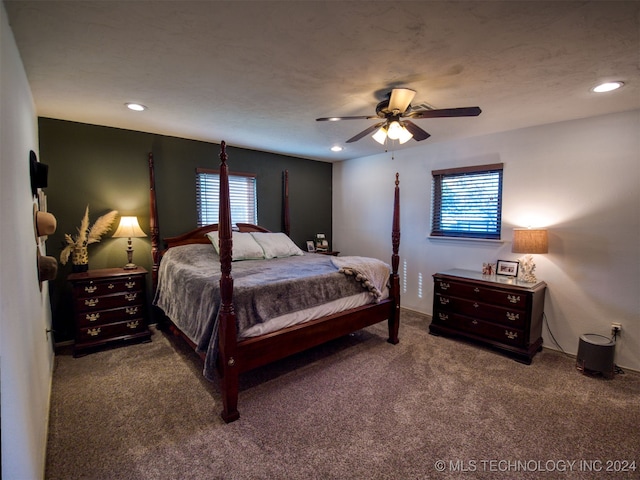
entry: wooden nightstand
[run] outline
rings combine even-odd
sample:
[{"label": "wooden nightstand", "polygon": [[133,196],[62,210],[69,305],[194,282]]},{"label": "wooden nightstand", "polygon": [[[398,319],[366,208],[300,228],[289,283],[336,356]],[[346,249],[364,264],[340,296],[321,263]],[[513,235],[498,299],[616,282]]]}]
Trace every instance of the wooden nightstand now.
[{"label": "wooden nightstand", "polygon": [[546,283],[541,281],[534,284],[527,283],[499,275],[485,276],[478,272],[457,269],[434,274],[433,318],[429,328],[431,334],[463,337],[486,344],[503,351],[523,363],[530,364],[534,355],[540,350],[543,342],[541,337],[542,329]]},{"label": "wooden nightstand", "polygon": [[316,253],[333,256],[338,256],[340,252],[338,251],[317,251],[316,249]]},{"label": "wooden nightstand", "polygon": [[98,269],[80,273],[71,273],[68,278],[72,285],[75,327],[75,336],[74,357],[84,351],[110,343],[134,340],[150,340],[151,333],[147,325],[146,290],[145,286],[147,271],[140,266],[135,269],[127,270],[120,268]]}]

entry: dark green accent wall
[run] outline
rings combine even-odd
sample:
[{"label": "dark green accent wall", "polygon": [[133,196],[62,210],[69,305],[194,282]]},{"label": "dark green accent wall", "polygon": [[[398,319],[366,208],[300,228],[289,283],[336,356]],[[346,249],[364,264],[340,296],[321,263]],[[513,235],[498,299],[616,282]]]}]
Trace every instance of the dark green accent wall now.
[{"label": "dark green accent wall", "polygon": [[[91,223],[113,208],[123,215],[136,215],[144,232],[149,233],[149,188],[148,155],[151,151],[154,157],[160,238],[178,235],[196,227],[195,170],[199,167],[218,169],[220,146],[216,144],[147,133],[39,117],[40,161],[49,166],[48,186],[46,190],[48,210],[56,216],[58,223],[57,231],[47,239],[47,253],[59,258],[65,233],[75,234],[88,204]],[[257,174],[258,223],[273,231],[282,231],[282,177],[285,170],[289,171],[289,189],[291,237],[302,249],[320,231],[331,239],[332,207],[332,165],[328,163],[227,146],[229,168],[233,172],[248,172]],[[56,343],[74,338],[69,286],[65,279],[72,267],[68,264],[59,266],[58,278],[49,284]],[[97,243],[89,246],[89,269],[117,267],[126,264],[126,239],[112,239],[114,228]],[[133,238],[134,263],[151,270],[150,238]]]}]

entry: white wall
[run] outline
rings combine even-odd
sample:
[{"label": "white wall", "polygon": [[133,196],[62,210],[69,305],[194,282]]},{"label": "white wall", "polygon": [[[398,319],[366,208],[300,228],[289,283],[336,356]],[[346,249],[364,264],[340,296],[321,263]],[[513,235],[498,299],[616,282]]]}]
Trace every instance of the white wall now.
[{"label": "white wall", "polygon": [[30,480],[43,478],[53,357],[52,343],[46,332],[51,322],[47,283],[40,291],[36,267],[36,249],[28,162],[30,149],[38,153],[37,130],[37,119],[27,78],[8,22],[4,4],[0,3],[0,242],[0,342],[2,479]]},{"label": "white wall", "polygon": [[[479,271],[483,262],[518,258],[511,251],[512,228],[529,226],[549,228],[549,255],[535,255],[537,277],[548,283],[545,310],[551,332],[562,348],[569,353],[576,354],[580,334],[588,333],[609,335],[611,321],[622,322],[623,331],[616,347],[616,364],[640,371],[640,134],[640,110],[628,112],[530,128],[453,142],[429,143],[396,153],[393,161],[391,152],[335,164],[333,176],[333,248],[345,254],[368,255],[390,260],[392,200],[394,173],[400,172],[401,196],[401,270],[406,261],[406,279],[402,301],[404,307],[431,315],[433,296],[432,273],[452,268],[464,268]],[[430,226],[431,171],[436,168],[504,162],[502,244],[455,241],[428,240]],[[545,327],[543,337],[545,347],[557,349]]]}]

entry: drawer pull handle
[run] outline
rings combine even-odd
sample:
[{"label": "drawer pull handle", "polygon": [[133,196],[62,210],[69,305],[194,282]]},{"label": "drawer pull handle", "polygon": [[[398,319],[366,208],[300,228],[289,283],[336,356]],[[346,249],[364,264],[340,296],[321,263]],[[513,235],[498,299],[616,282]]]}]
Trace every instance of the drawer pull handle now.
[{"label": "drawer pull handle", "polygon": [[137,306],[135,307],[126,307],[126,309],[125,310],[128,315],[134,315],[138,312],[138,308]]},{"label": "drawer pull handle", "polygon": [[99,299],[97,298],[94,298],[90,299],[86,299],[83,303],[87,306],[93,307],[95,306],[99,303]]},{"label": "drawer pull handle", "polygon": [[443,297],[439,297],[440,303],[443,305],[445,305],[449,303],[449,298]]},{"label": "drawer pull handle", "polygon": [[100,313],[94,313],[90,314],[86,314],[86,320],[90,321],[91,322],[97,321],[100,317]]},{"label": "drawer pull handle", "polygon": [[478,308],[479,306],[480,305],[476,302],[474,302],[473,306],[475,307],[473,308]]},{"label": "drawer pull handle", "polygon": [[505,336],[511,340],[513,340],[517,338],[518,336],[517,332],[513,332],[511,331],[505,330]]},{"label": "drawer pull handle", "polygon": [[102,330],[98,327],[99,328],[91,328],[87,330],[87,334],[94,337],[99,335],[101,331]]},{"label": "drawer pull handle", "polygon": [[449,284],[444,282],[440,282],[440,286],[442,290],[448,290],[446,289],[450,288],[450,286]]},{"label": "drawer pull handle", "polygon": [[506,312],[506,316],[508,319],[509,320],[514,321],[519,320],[519,314],[517,313]]},{"label": "drawer pull handle", "polygon": [[520,296],[512,295],[508,294],[510,295],[507,295],[507,299],[512,303],[518,303],[520,300]]},{"label": "drawer pull handle", "polygon": [[447,321],[449,318],[448,314],[445,314],[441,312],[439,312],[439,319],[443,321]]},{"label": "drawer pull handle", "polygon": [[481,290],[477,287],[475,287],[474,290],[475,293],[479,293],[480,291]]},{"label": "drawer pull handle", "polygon": [[139,321],[135,320],[137,321],[127,322],[126,326],[131,329],[136,329],[139,325]]},{"label": "drawer pull handle", "polygon": [[93,285],[89,285],[91,286],[86,286],[84,287],[84,291],[88,293],[93,293],[97,290],[97,286]]},{"label": "drawer pull handle", "polygon": [[135,287],[136,284],[135,281],[131,281],[126,283],[125,282],[125,286],[130,289]]},{"label": "drawer pull handle", "polygon": [[473,321],[472,319],[472,324],[475,325],[479,324],[478,323],[478,321],[474,319]]},{"label": "drawer pull handle", "polygon": [[111,289],[115,288],[115,285],[112,283],[111,282],[108,286],[109,289]]},{"label": "drawer pull handle", "polygon": [[127,294],[125,295],[125,299],[128,301],[134,301],[136,299],[137,295],[137,293],[133,293],[131,294]]}]

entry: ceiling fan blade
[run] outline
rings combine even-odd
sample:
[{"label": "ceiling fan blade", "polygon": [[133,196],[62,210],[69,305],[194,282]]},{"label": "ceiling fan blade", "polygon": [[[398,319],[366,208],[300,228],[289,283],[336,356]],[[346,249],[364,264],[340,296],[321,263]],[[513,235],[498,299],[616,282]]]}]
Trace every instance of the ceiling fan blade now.
[{"label": "ceiling fan blade", "polygon": [[346,141],[346,143],[352,143],[359,140],[364,137],[373,132],[379,128],[387,122],[381,122],[371,126],[353,137]]},{"label": "ceiling fan blade", "polygon": [[408,108],[416,93],[414,90],[403,88],[396,88],[392,89],[389,101],[388,110],[393,113],[396,109],[400,113],[404,113]]},{"label": "ceiling fan blade", "polygon": [[372,119],[378,119],[381,117],[375,116],[350,116],[346,117],[329,117],[317,118],[316,121],[330,121],[351,120]]},{"label": "ceiling fan blade", "polygon": [[403,120],[402,123],[413,136],[413,138],[417,141],[425,140],[431,136],[430,134],[418,126],[414,123],[408,120]]},{"label": "ceiling fan blade", "polygon": [[477,107],[467,107],[443,109],[426,110],[413,112],[410,113],[406,116],[414,119],[429,118],[452,117],[478,116],[481,112],[481,108]]}]

